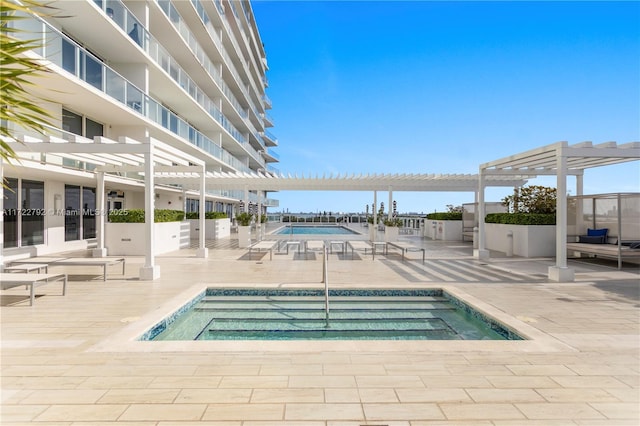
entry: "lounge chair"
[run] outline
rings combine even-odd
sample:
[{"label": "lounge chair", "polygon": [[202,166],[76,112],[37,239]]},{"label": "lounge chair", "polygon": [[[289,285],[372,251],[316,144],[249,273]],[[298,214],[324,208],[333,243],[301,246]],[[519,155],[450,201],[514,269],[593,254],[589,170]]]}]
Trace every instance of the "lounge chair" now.
[{"label": "lounge chair", "polygon": [[252,252],[254,250],[259,252],[264,251],[269,251],[270,255],[270,260],[272,260],[272,256],[273,250],[278,244],[278,240],[264,240],[253,244],[249,246],[249,256],[251,259]]},{"label": "lounge chair", "polygon": [[415,251],[422,251],[422,262],[425,262],[425,248],[415,246],[409,243],[403,242],[388,242],[387,247],[395,248],[400,250],[402,254],[402,260],[404,261],[406,252]]},{"label": "lounge chair", "polygon": [[371,250],[372,255],[375,257],[375,252],[373,246],[369,243],[365,241],[357,240],[353,241],[348,241],[347,243],[350,248],[351,248],[352,254],[352,258],[353,260],[353,255],[355,250],[360,250],[364,251],[365,257],[366,255],[368,250]]},{"label": "lounge chair", "polygon": [[325,247],[325,245],[324,241],[320,240],[307,240],[306,243],[305,247],[305,251],[323,251]]},{"label": "lounge chair", "polygon": [[41,257],[41,258],[18,260],[12,262],[11,266],[29,263],[37,263],[46,264],[50,266],[55,266],[59,265],[68,266],[101,266],[103,269],[103,281],[106,281],[107,273],[107,267],[113,265],[122,264],[122,274],[125,275],[125,258],[81,258],[83,257],[75,258],[57,258]]},{"label": "lounge chair", "polygon": [[63,280],[63,286],[62,295],[66,294],[67,274],[42,274],[20,273],[0,273],[0,285],[3,290],[23,285],[30,287],[30,305],[33,305],[35,297],[35,288],[55,281]]}]

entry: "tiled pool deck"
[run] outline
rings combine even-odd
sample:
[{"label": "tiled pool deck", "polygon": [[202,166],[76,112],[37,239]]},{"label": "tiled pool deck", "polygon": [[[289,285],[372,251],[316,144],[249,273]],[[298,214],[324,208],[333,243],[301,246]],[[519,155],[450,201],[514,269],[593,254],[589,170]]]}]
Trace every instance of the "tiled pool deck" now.
[{"label": "tiled pool deck", "polygon": [[322,263],[317,253],[306,258],[295,251],[275,253],[271,262],[264,252],[250,260],[244,251],[221,244],[209,251],[209,259],[196,258],[192,249],[158,257],[162,277],[152,283],[137,280],[142,257],[128,257],[124,279],[115,268],[104,283],[95,268],[72,269],[66,296],[60,296],[60,283],[40,287],[34,306],[30,307],[23,287],[1,293],[1,425],[98,425],[333,426],[387,425],[637,425],[640,421],[640,275],[637,268],[627,266],[623,269],[577,262],[575,283],[549,283],[545,278],[550,259],[495,258],[483,263],[472,258],[471,244],[424,241],[411,237],[411,241],[427,247],[427,261],[423,266],[416,252],[407,256],[413,260],[402,262],[399,254],[371,257],[331,254],[329,267],[331,287],[446,287],[529,334],[534,339],[522,342],[438,342],[135,342],[130,340],[150,322],[203,286],[320,286]]}]

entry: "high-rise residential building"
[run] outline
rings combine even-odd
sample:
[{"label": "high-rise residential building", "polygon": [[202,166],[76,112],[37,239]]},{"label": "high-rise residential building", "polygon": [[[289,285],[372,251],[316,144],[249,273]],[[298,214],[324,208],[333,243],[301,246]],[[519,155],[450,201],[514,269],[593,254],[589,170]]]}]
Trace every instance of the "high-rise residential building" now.
[{"label": "high-rise residential building", "polygon": [[[5,255],[19,252],[36,254],[89,247],[96,236],[96,173],[104,169],[104,209],[145,209],[145,174],[127,169],[125,153],[110,161],[109,153],[98,148],[111,143],[146,143],[158,141],[176,153],[194,159],[209,172],[230,172],[267,173],[278,172],[271,165],[279,160],[273,150],[279,142],[268,130],[274,124],[268,113],[272,103],[267,96],[267,60],[250,2],[246,0],[62,0],[48,3],[55,8],[39,16],[29,15],[11,24],[25,31],[15,34],[21,38],[42,40],[41,47],[27,53],[30,57],[44,60],[49,73],[36,79],[29,89],[35,103],[46,108],[51,115],[51,127],[45,136],[4,123],[17,139],[26,142],[41,140],[43,144],[96,144],[96,150],[78,154],[68,150],[39,150],[20,152],[21,162],[5,163],[1,167],[9,190],[4,189],[3,251]],[[225,212],[231,217],[248,201],[262,207],[277,206],[277,201],[255,192],[217,189],[206,193],[205,211]],[[199,211],[201,198],[197,191],[178,184],[153,185],[155,208]],[[164,155],[168,164],[179,164]]]}]

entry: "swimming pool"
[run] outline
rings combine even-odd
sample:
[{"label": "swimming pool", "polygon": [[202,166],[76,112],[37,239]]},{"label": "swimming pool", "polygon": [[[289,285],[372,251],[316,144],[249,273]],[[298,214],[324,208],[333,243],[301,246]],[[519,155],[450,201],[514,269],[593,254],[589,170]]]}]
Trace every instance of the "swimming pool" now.
[{"label": "swimming pool", "polygon": [[144,333],[138,340],[170,341],[203,340],[523,340],[520,335],[457,298],[440,289],[367,289],[330,289],[330,307],[328,317],[325,311],[324,290],[298,289],[241,289],[209,288]]},{"label": "swimming pool", "polygon": [[278,235],[347,235],[358,234],[357,232],[345,227],[337,225],[286,225],[274,233]]}]

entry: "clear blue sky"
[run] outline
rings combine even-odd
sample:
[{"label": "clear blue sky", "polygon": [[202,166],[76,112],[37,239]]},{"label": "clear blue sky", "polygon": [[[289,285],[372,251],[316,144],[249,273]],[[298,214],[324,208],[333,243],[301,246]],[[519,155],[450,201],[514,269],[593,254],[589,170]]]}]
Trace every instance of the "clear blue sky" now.
[{"label": "clear blue sky", "polygon": [[[270,131],[278,137],[280,162],[275,164],[280,171],[293,174],[398,173],[477,173],[480,164],[564,140],[572,144],[584,141],[625,143],[640,140],[640,2],[445,2],[417,1],[279,1],[254,0],[252,5],[269,64],[267,94],[274,104],[270,114],[276,125]],[[280,209],[294,212],[361,211],[374,200],[371,192],[312,192],[289,191],[270,194],[280,201]],[[637,162],[585,171],[585,194],[640,191],[640,166]],[[446,211],[446,206],[473,202],[473,193],[411,193],[393,192],[400,212]],[[499,201],[513,190],[509,188],[487,190],[487,201]],[[540,178],[529,183],[555,187],[555,178]],[[378,200],[388,204],[388,193],[378,191]],[[575,194],[575,180],[569,177],[568,189]]]}]

